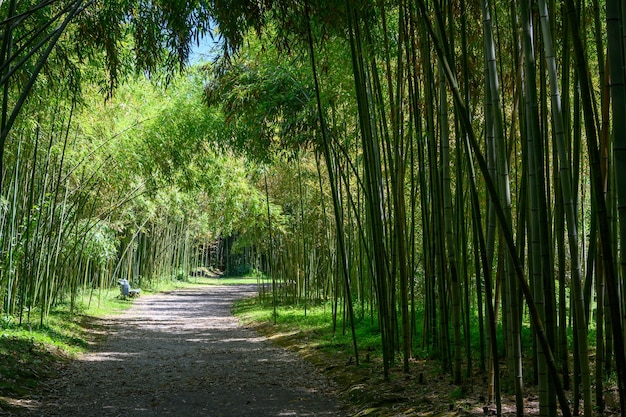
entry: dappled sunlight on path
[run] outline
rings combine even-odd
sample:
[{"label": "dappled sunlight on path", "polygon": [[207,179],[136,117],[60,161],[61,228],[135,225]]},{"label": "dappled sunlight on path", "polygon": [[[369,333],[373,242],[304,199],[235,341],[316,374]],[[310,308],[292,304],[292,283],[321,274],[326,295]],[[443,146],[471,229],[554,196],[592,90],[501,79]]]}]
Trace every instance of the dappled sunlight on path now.
[{"label": "dappled sunlight on path", "polygon": [[109,336],[91,353],[84,355],[68,367],[61,379],[50,381],[39,405],[32,406],[31,415],[44,416],[251,416],[342,416],[337,400],[329,394],[329,382],[296,355],[273,346],[267,340],[251,330],[242,328],[230,312],[233,301],[254,294],[254,286],[214,286],[140,298],[129,312],[101,321]]}]

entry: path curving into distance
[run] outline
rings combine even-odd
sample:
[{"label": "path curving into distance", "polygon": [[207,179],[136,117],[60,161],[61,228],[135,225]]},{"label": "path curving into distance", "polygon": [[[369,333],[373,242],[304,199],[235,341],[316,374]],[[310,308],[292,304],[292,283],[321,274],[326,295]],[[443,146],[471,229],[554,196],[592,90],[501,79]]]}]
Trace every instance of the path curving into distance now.
[{"label": "path curving into distance", "polygon": [[150,416],[256,417],[271,416],[344,416],[338,400],[330,394],[329,381],[295,354],[274,346],[254,331],[241,326],[231,312],[233,302],[239,298],[254,295],[255,286],[239,285],[235,286],[211,286],[176,291],[166,294],[140,297],[130,310],[118,316],[101,320],[102,327],[108,336],[89,353],[72,362],[59,378],[48,382],[46,392],[31,408],[31,416],[99,416],[145,417]]}]

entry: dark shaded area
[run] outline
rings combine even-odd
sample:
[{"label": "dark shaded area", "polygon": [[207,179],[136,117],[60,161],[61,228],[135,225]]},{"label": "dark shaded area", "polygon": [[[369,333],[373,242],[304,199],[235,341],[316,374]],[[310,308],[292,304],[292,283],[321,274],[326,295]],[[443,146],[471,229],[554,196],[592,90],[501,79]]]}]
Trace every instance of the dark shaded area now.
[{"label": "dark shaded area", "polygon": [[[28,395],[37,384],[40,379],[50,377],[54,375],[54,369],[44,365],[57,360],[52,353],[42,348],[31,340],[27,340],[14,337],[6,337],[0,334],[0,397],[9,396],[16,396]],[[2,408],[8,407],[5,404],[4,407],[0,407],[0,415],[2,415]],[[0,406],[4,402],[0,400]]]}]

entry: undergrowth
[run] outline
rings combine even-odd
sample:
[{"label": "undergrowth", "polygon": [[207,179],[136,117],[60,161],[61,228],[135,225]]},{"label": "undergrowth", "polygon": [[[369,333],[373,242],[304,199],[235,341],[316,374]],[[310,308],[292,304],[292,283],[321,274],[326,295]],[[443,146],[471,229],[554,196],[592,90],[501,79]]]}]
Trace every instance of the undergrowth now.
[{"label": "undergrowth", "polygon": [[[306,314],[303,305],[277,305],[275,310],[270,296],[263,299],[255,298],[243,300],[236,304],[234,312],[244,324],[255,329],[278,345],[294,351],[314,364],[335,382],[337,395],[347,404],[349,416],[457,416],[495,414],[495,405],[487,400],[488,378],[486,372],[479,370],[480,335],[475,330],[470,336],[470,345],[473,352],[473,365],[470,373],[464,368],[463,382],[459,385],[453,384],[451,373],[443,369],[441,359],[435,353],[420,347],[423,335],[418,331],[414,338],[412,357],[409,363],[409,372],[403,372],[401,355],[396,353],[388,378],[384,379],[380,334],[374,321],[365,314],[356,314],[355,331],[358,344],[358,366],[352,345],[352,336],[346,321],[340,315],[333,327],[331,303],[307,304]],[[529,361],[532,338],[530,326],[522,326],[522,340],[528,365],[526,377],[529,381],[525,389],[525,414],[538,415],[537,387],[532,384],[532,365]],[[515,413],[515,398],[512,391],[503,387],[503,408],[509,413]],[[604,412],[606,416],[614,415],[617,408],[613,405]],[[500,360],[501,371],[506,370],[506,361]],[[607,396],[614,405],[614,395]],[[503,349],[502,340],[498,340],[499,348]],[[422,318],[417,315],[416,322],[421,323]]]}]

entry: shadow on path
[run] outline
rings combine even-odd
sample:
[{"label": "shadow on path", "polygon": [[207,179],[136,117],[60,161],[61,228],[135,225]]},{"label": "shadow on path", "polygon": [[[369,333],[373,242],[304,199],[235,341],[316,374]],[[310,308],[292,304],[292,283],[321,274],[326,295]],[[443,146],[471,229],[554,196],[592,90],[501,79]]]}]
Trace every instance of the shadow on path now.
[{"label": "shadow on path", "polygon": [[140,298],[127,313],[102,321],[108,337],[91,353],[82,356],[68,367],[61,378],[49,382],[47,391],[31,410],[32,416],[231,416],[235,417],[290,416],[339,416],[343,414],[337,401],[329,392],[327,380],[296,355],[274,346],[251,330],[242,328],[230,312],[233,301],[254,294],[255,286],[236,286],[212,286]]}]

